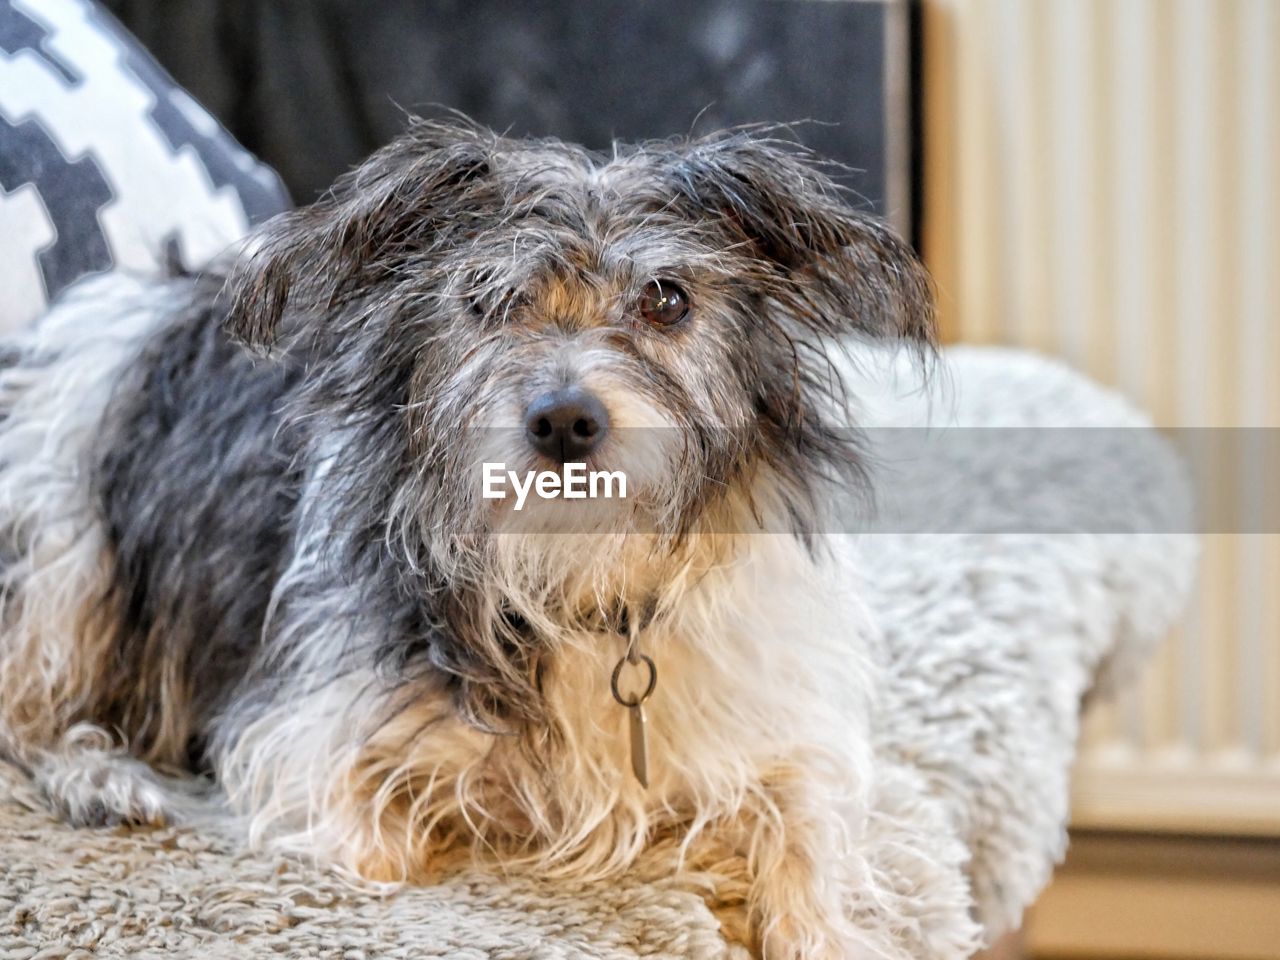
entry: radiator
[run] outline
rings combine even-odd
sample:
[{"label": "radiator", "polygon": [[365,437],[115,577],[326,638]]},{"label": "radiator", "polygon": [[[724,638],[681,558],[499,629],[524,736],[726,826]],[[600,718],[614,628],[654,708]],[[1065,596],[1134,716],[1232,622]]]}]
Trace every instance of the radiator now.
[{"label": "radiator", "polygon": [[[1059,355],[1102,381],[1117,386],[1168,427],[1280,427],[1280,3],[1275,0],[926,0],[924,7],[924,253],[939,282],[944,333],[953,340],[1018,344]],[[1086,827],[1280,835],[1280,535],[1238,531],[1280,527],[1255,525],[1264,510],[1275,518],[1280,490],[1266,490],[1247,475],[1213,489],[1219,530],[1205,537],[1202,574],[1189,616],[1125,698],[1088,715],[1076,781],[1075,824]]]}]

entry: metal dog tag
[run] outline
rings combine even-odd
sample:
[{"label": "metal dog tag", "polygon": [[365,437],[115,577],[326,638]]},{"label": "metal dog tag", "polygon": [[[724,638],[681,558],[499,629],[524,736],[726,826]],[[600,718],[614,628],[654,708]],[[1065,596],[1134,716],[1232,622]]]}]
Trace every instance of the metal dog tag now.
[{"label": "metal dog tag", "polygon": [[[649,770],[647,740],[647,719],[642,705],[653,695],[657,680],[656,666],[651,658],[633,649],[619,660],[612,673],[610,684],[611,692],[615,700],[629,711],[631,759],[632,771],[638,782],[646,789],[649,785]],[[648,672],[644,690],[638,695],[624,696],[619,687],[619,680],[624,667],[630,663],[643,668]]]},{"label": "metal dog tag", "polygon": [[630,720],[631,762],[633,773],[641,785],[645,788],[649,787],[648,766],[646,717],[642,703],[629,708]]}]

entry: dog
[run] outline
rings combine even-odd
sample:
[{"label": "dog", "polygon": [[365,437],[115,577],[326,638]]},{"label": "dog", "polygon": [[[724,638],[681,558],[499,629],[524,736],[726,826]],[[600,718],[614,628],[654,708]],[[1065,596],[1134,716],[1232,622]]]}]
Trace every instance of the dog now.
[{"label": "dog", "polygon": [[[848,558],[823,537],[828,508],[865,488],[852,391],[833,356],[865,340],[907,344],[927,357],[934,331],[930,281],[909,247],[878,220],[854,209],[818,160],[759,129],[592,151],[558,141],[509,139],[467,122],[412,120],[404,134],[345,176],[321,200],[268,221],[239,251],[197,275],[93,281],[57,304],[36,329],[5,346],[0,381],[0,752],[27,771],[60,814],[76,825],[158,822],[182,814],[173,772],[209,771],[247,820],[250,836],[385,881],[428,882],[455,853],[547,875],[598,880],[624,872],[654,843],[673,842],[686,869],[727,854],[743,858],[751,877],[747,904],[753,946],[769,959],[860,956],[863,943],[849,907],[866,867],[856,851],[874,777],[867,730],[876,637]],[[627,497],[581,501],[484,497],[481,463],[555,472],[572,462],[626,475]]]}]

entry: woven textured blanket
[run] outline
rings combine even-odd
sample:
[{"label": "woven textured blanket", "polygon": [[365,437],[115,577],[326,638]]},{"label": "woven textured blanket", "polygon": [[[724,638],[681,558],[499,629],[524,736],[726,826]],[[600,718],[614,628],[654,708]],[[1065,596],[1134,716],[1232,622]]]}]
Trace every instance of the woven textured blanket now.
[{"label": "woven textured blanket", "polygon": [[[998,349],[956,349],[948,352],[926,390],[905,366],[878,370],[863,392],[873,454],[878,490],[874,525],[856,535],[865,592],[884,632],[874,811],[865,833],[869,894],[861,918],[885,958],[959,958],[1017,922],[1065,849],[1069,774],[1083,698],[1128,672],[1178,615],[1193,572],[1196,546],[1187,524],[1187,498],[1176,461],[1136,410],[1046,359]],[[748,956],[736,942],[744,885],[742,864],[727,860],[712,873],[674,878],[670,850],[656,848],[629,876],[609,885],[579,886],[464,867],[436,887],[394,889],[365,886],[316,865],[246,848],[232,817],[212,798],[183,825],[156,829],[72,830],[53,819],[18,772],[0,764],[0,959],[69,957],[197,957],[706,958]]]}]

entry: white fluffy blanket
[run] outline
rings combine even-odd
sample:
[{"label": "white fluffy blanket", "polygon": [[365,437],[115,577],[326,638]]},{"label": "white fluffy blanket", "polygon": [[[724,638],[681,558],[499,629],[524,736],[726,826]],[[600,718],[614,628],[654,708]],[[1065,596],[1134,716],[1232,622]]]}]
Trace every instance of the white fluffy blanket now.
[{"label": "white fluffy blanket", "polygon": [[[1078,432],[974,430],[932,454],[928,469],[912,469],[917,429],[907,458],[894,459],[894,432],[880,433],[879,531],[860,535],[867,595],[884,631],[888,660],[879,688],[876,802],[866,841],[881,895],[863,919],[889,958],[958,958],[1018,920],[1064,850],[1069,776],[1082,700],[1105,674],[1119,673],[1162,635],[1180,610],[1194,568],[1195,540],[1184,533],[1186,504],[1176,463],[1153,435],[1141,430],[1099,430],[1081,449]],[[660,849],[623,881],[593,888],[466,871],[438,887],[396,890],[362,888],[308,864],[247,852],[217,807],[187,826],[149,830],[73,831],[52,820],[16,772],[0,764],[0,958],[144,957],[525,958],[717,958],[743,955],[721,935],[734,927],[742,892],[740,864],[726,863],[716,876],[671,880]],[[926,394],[887,377],[865,413],[873,424],[921,425],[1141,427],[1146,421],[1126,403],[1048,361],[1007,350],[954,349]]]}]

